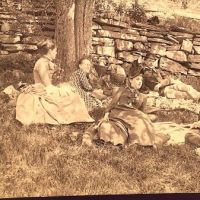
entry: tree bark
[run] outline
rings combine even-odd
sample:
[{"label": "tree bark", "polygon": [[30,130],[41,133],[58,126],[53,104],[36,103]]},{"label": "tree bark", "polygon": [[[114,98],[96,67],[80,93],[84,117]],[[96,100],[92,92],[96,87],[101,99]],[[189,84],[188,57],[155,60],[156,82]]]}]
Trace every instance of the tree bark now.
[{"label": "tree bark", "polygon": [[56,5],[57,11],[57,16],[56,29],[55,36],[58,48],[58,54],[57,58],[58,62],[58,66],[64,68],[65,78],[68,80],[72,72],[77,69],[78,63],[80,59],[86,56],[89,56],[90,52],[91,45],[92,29],[92,20],[94,5],[94,0],[58,0]]}]

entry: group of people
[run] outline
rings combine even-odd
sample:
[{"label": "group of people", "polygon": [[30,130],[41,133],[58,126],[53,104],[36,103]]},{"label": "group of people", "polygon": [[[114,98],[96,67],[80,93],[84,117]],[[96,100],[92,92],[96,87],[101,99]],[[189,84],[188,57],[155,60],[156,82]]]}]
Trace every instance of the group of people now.
[{"label": "group of people", "polygon": [[[113,89],[111,101],[108,105],[104,105],[101,100],[96,97],[92,86],[89,81],[88,76],[91,70],[92,62],[87,58],[80,60],[78,69],[72,73],[68,82],[61,83],[56,86],[52,84],[52,76],[56,70],[56,66],[53,62],[56,57],[57,52],[57,48],[54,42],[48,39],[39,44],[42,54],[35,64],[33,72],[35,84],[22,88],[20,95],[18,96],[16,108],[16,119],[25,125],[41,123],[44,124],[68,124],[80,122],[87,122],[92,123],[97,130],[98,138],[106,142],[110,142],[115,145],[136,144],[144,146],[153,146],[162,145],[169,140],[169,136],[162,133],[157,133],[150,117],[144,112],[146,100],[144,94],[140,93],[139,91],[143,83],[143,67],[139,64],[135,65],[135,62],[130,68],[126,78],[125,84],[119,87]],[[154,85],[155,90],[160,91],[167,96],[168,93],[172,94],[173,89],[177,91],[177,88],[172,88],[177,84],[173,83],[172,79],[164,79],[164,81],[160,81]],[[189,96],[197,99],[200,97],[199,93],[190,87],[183,87],[184,97]],[[104,109],[105,113],[103,118],[97,121],[90,115],[91,111],[98,108]],[[169,86],[168,90],[165,86]]]}]

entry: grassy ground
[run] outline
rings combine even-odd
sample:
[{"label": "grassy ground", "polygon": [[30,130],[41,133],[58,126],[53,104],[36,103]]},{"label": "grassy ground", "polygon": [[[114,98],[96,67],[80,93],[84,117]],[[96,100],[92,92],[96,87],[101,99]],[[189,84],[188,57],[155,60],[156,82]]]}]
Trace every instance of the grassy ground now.
[{"label": "grassy ground", "polygon": [[[175,14],[179,15],[180,16],[190,17],[193,18],[200,19],[200,1],[198,0],[187,0],[188,3],[187,4],[186,8],[183,8],[183,3],[182,5],[183,0],[138,0],[139,5],[143,6],[145,9],[146,10],[157,12],[158,15],[160,11],[160,15],[166,18],[170,17]],[[125,6],[129,8],[134,1],[132,0],[111,0],[114,2],[118,4],[123,3],[125,3]]]},{"label": "grassy ground", "polygon": [[180,0],[156,0],[158,1],[152,0],[139,0],[139,3],[144,7],[146,11],[150,10],[154,12],[146,12],[147,16],[153,16],[157,15],[161,20],[160,24],[167,26],[175,25],[178,26],[183,27],[192,32],[196,32],[199,33],[200,31],[200,1],[196,0],[188,0],[187,8],[184,9],[182,6],[182,1]]},{"label": "grassy ground", "polygon": [[[6,104],[6,100],[2,95],[1,99],[0,122],[1,126],[0,133],[0,198],[5,197],[9,197],[71,195],[115,194],[152,193],[200,192],[200,167],[200,158],[194,153],[194,147],[188,145],[174,146],[168,146],[156,151],[150,148],[144,148],[137,146],[130,146],[126,148],[115,147],[111,145],[95,144],[92,147],[82,146],[82,134],[87,125],[80,124],[75,126],[54,126],[42,125],[38,126],[34,125],[28,127],[20,125],[15,119],[15,108]],[[80,133],[76,140],[72,137],[72,133],[77,131]]]},{"label": "grassy ground", "polygon": [[[87,125],[81,124],[74,126],[63,126],[33,125],[28,127],[20,125],[15,119],[15,109],[12,105],[8,105],[4,96],[0,96],[0,122],[1,126],[0,133],[0,198],[11,197],[50,196],[75,195],[112,194],[154,193],[200,192],[200,158],[195,154],[194,147],[186,144],[178,146],[167,146],[157,151],[150,148],[145,148],[137,146],[129,146],[126,148],[115,147],[111,145],[95,144],[91,147],[82,145],[82,135]],[[154,9],[160,8],[164,8],[169,11],[163,0],[156,1],[155,5],[152,0],[148,0],[149,5],[158,6]],[[8,76],[2,76],[1,79],[7,85],[11,84],[10,80],[4,80]],[[77,138],[72,137],[74,131],[79,133]],[[197,9],[199,5],[195,4]],[[143,0],[139,1],[143,4]]]},{"label": "grassy ground", "polygon": [[[184,9],[182,4],[183,0],[138,0],[139,5],[143,7],[146,12],[147,18],[149,18],[153,16],[158,16],[160,20],[160,25],[169,26],[174,25],[178,26],[183,27],[190,31],[199,33],[200,31],[200,1],[198,0],[187,0],[188,4]],[[131,7],[131,3],[135,2],[131,0],[111,0],[118,4],[123,3],[123,7],[129,8]]]}]

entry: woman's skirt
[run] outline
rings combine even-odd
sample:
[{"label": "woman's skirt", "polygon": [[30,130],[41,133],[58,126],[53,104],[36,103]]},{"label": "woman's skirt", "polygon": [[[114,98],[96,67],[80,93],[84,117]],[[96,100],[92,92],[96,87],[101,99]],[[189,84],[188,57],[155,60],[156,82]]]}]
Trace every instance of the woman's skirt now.
[{"label": "woman's skirt", "polygon": [[158,135],[155,131],[153,124],[147,115],[139,110],[133,109],[113,109],[110,114],[109,117],[109,121],[107,122],[103,122],[99,125],[98,132],[100,139],[104,140],[104,141],[113,143],[115,145],[121,144],[123,145],[127,143],[132,144],[138,144],[144,146],[162,145],[164,143],[170,138],[160,133]]},{"label": "woman's skirt", "polygon": [[37,84],[30,86],[27,90],[23,92],[18,96],[16,108],[16,119],[20,121],[21,123],[26,125],[33,124],[69,124],[77,122],[94,122],[94,119],[90,117],[84,102],[77,92],[76,93],[73,87],[66,83],[61,85],[58,87],[54,87],[54,91],[48,93],[45,87],[41,84]]}]

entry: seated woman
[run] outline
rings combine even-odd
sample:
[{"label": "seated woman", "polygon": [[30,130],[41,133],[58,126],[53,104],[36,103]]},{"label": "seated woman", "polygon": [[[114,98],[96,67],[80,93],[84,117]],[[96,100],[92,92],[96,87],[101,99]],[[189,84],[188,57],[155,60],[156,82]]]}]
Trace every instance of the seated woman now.
[{"label": "seated woman", "polygon": [[143,95],[138,92],[142,85],[143,81],[142,75],[140,73],[142,68],[138,65],[137,67],[133,65],[130,69],[127,80],[127,85],[125,88],[121,87],[117,90],[113,96],[113,99],[107,109],[104,118],[100,123],[98,128],[98,132],[99,138],[106,142],[110,142],[116,145],[121,144],[123,145],[127,143],[137,144],[145,146],[154,146],[165,143],[169,138],[168,136],[160,135],[156,134],[152,123],[148,116],[139,109],[142,109],[144,101]]},{"label": "seated woman", "polygon": [[79,94],[75,92],[75,88],[74,88],[68,84],[63,84],[59,87],[52,85],[52,76],[56,69],[55,65],[52,61],[55,59],[57,52],[57,48],[52,40],[47,39],[39,44],[42,56],[35,64],[33,72],[35,84],[29,86],[18,96],[16,108],[16,119],[26,125],[34,123],[62,124],[68,124],[76,122],[92,122],[94,121],[89,115],[86,107],[82,99]]},{"label": "seated woman", "polygon": [[87,75],[89,75],[91,71],[92,64],[89,59],[85,58],[84,57],[81,61],[80,59],[79,68],[79,69],[72,73],[71,78],[70,76],[70,81],[72,85],[73,86],[77,89],[76,90],[82,98],[84,101],[89,112],[96,108],[101,107],[101,101],[94,97],[94,95],[92,95],[93,89],[87,77]]}]

